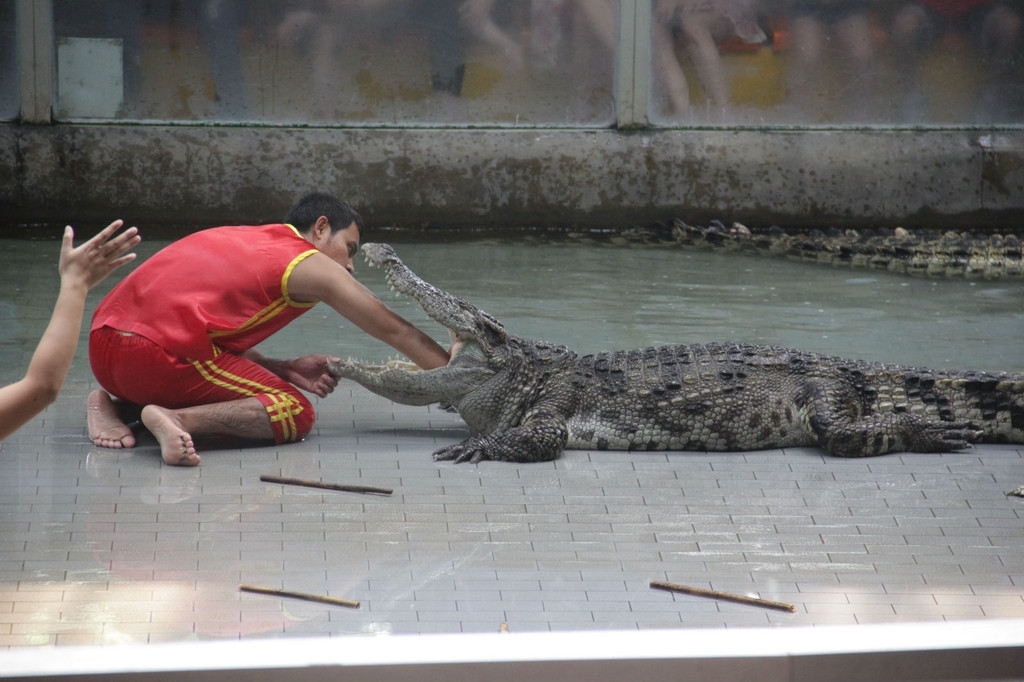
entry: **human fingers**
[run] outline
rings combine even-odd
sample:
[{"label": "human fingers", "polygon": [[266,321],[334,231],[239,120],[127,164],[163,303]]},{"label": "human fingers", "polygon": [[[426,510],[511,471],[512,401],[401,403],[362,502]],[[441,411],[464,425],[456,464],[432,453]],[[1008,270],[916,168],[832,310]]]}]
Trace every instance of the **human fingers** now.
[{"label": "human fingers", "polygon": [[137,227],[131,227],[116,236],[112,236],[125,224],[119,219],[114,221],[69,254],[69,258],[74,260],[82,279],[89,289],[103,280],[114,270],[134,260],[138,255],[128,251],[141,241]]},{"label": "human fingers", "polygon": [[70,225],[66,225],[62,237],[62,251],[69,251],[73,249],[74,235],[74,228]]},{"label": "human fingers", "polygon": [[117,258],[139,243],[142,239],[138,234],[138,228],[133,226],[115,236],[114,235],[125,223],[119,219],[114,221],[79,247],[82,252],[103,259]]},{"label": "human fingers", "polygon": [[141,237],[138,233],[138,228],[133,226],[112,237],[111,236],[124,224],[122,220],[116,220],[110,224],[83,246],[87,246],[92,249],[92,253],[97,260],[94,264],[101,279],[114,270],[134,260],[138,255],[129,251],[141,242]]},{"label": "human fingers", "polygon": [[122,219],[117,219],[109,224],[90,239],[83,243],[80,248],[86,249],[95,247],[103,244],[124,224]]},{"label": "human fingers", "polygon": [[323,398],[330,394],[333,390],[333,388],[329,387],[323,382],[318,380],[317,382],[314,382],[310,389],[314,394],[321,398]]},{"label": "human fingers", "polygon": [[125,222],[121,219],[116,219],[97,234],[95,238],[101,237],[105,239],[116,232]]},{"label": "human fingers", "polygon": [[122,253],[132,248],[141,241],[141,237],[138,233],[138,228],[133,226],[122,232],[108,242],[108,244],[114,252]]},{"label": "human fingers", "polygon": [[74,252],[73,242],[74,238],[74,232],[72,226],[68,225],[64,228],[58,266],[58,272],[64,274],[73,260]]},{"label": "human fingers", "polygon": [[108,262],[108,273],[136,259],[138,255],[133,252],[132,253],[128,253]]},{"label": "human fingers", "polygon": [[102,230],[84,245],[96,249],[102,257],[107,258],[120,256],[139,243],[142,239],[138,234],[138,228],[133,226],[114,236],[117,231],[125,224],[122,220],[116,220]]},{"label": "human fingers", "polygon": [[113,240],[107,246],[108,251],[104,255],[111,269],[119,267],[135,259],[137,254],[130,251],[141,242],[141,238],[137,233],[137,228],[131,227]]},{"label": "human fingers", "polygon": [[325,397],[334,391],[338,384],[338,379],[328,373],[324,373],[317,381],[317,387],[319,390],[320,397]]}]

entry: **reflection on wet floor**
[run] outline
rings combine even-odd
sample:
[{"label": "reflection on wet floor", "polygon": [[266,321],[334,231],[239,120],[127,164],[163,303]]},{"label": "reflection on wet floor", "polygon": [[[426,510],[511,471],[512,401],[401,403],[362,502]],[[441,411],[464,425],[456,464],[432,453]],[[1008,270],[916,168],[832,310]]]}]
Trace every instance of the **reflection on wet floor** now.
[{"label": "reflection on wet floor", "polygon": [[[889,456],[865,460],[829,459],[813,447],[750,453],[638,453],[570,451],[550,464],[434,464],[429,453],[470,435],[458,416],[433,408],[396,406],[353,385],[317,402],[318,426],[305,442],[277,448],[207,447],[199,469],[163,467],[155,441],[145,436],[133,451],[99,450],[87,440],[83,405],[92,381],[82,345],[61,399],[0,448],[0,647],[385,633],[469,632],[528,631],[860,624],[1024,617],[1024,501],[1003,494],[1024,482],[1024,446],[983,446],[958,454]],[[937,282],[672,250],[482,242],[471,244],[399,243],[396,250],[419,274],[497,316],[516,334],[567,344],[582,352],[660,343],[735,340],[796,346],[834,354],[929,366],[1022,370],[1019,350],[1024,328],[1019,283]],[[24,368],[56,294],[56,243],[7,240],[0,252],[2,369],[8,382]],[[326,352],[381,360],[392,352],[319,307],[262,347],[268,355]],[[793,614],[651,590],[649,580],[664,580],[795,604]],[[262,474],[394,488],[388,497],[306,489],[260,482]],[[238,592],[245,583],[360,600],[357,610]],[[413,303],[389,297],[379,271],[358,267],[359,276],[404,315],[446,340]]]}]

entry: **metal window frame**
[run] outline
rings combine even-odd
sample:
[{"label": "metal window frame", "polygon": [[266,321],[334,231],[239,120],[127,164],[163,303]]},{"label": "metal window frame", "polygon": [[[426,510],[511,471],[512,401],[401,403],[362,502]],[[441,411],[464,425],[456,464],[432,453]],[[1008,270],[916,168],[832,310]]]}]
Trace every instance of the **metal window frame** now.
[{"label": "metal window frame", "polygon": [[621,129],[646,128],[650,126],[648,106],[649,100],[651,19],[652,15],[651,0],[620,0],[618,9],[619,27],[615,72],[616,110],[616,126]]},{"label": "metal window frame", "polygon": [[24,123],[48,124],[53,122],[52,114],[54,89],[53,0],[17,0],[16,11],[16,34],[19,81],[20,117]]}]

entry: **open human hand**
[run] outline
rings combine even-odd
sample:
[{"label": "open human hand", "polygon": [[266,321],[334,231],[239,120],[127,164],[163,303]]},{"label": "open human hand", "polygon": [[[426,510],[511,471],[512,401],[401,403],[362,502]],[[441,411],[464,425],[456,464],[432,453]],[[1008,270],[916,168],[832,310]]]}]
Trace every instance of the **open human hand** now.
[{"label": "open human hand", "polygon": [[77,247],[74,247],[74,230],[70,225],[65,228],[59,263],[59,270],[63,283],[83,286],[87,289],[94,287],[116,269],[136,259],[136,254],[129,251],[141,241],[137,227],[131,227],[115,237],[114,235],[124,224],[122,220],[115,220],[93,237]]}]

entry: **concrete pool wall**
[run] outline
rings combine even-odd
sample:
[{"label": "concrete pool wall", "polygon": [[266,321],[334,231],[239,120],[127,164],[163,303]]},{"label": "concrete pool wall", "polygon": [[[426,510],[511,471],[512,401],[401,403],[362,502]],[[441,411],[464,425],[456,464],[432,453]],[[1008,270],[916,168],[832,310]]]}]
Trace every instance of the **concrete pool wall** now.
[{"label": "concrete pool wall", "polygon": [[716,218],[758,225],[821,226],[895,225],[985,229],[1018,228],[1024,205],[1024,129],[707,129],[639,130],[412,128],[405,129],[204,125],[0,124],[0,223],[99,222],[117,216],[142,224],[213,224],[276,219],[297,195],[314,188],[333,191],[357,205],[372,224],[450,229],[567,226],[617,229],[681,217],[692,222]]}]

